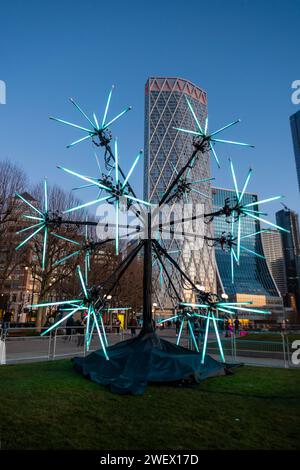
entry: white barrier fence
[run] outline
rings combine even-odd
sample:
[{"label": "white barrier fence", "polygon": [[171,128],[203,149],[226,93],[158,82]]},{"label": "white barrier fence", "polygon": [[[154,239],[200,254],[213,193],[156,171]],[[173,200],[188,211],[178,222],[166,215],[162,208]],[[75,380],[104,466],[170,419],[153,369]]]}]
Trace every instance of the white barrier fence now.
[{"label": "white barrier fence", "polygon": [[[45,361],[85,355],[100,348],[98,337],[95,334],[87,352],[84,340],[84,329],[77,333],[74,327],[55,330],[46,336],[40,336],[35,328],[10,328],[1,334],[0,349],[0,365],[41,361]],[[293,360],[293,346],[296,337],[300,340],[300,330],[269,333],[257,331],[241,336],[237,336],[232,332],[228,338],[223,333],[221,340],[225,358],[227,363],[243,363],[251,365],[256,365],[278,367],[300,367]],[[118,333],[107,332],[109,345],[128,339],[132,336],[130,330],[122,330]],[[208,340],[207,353],[219,360],[219,350],[215,336],[211,333]],[[172,342],[177,342],[175,328],[171,327],[157,330],[159,336]],[[181,338],[180,344],[191,349],[194,347],[190,336],[185,331]],[[199,335],[198,341],[200,351],[202,346],[203,336]],[[137,335],[139,331],[137,327],[136,331]]]}]

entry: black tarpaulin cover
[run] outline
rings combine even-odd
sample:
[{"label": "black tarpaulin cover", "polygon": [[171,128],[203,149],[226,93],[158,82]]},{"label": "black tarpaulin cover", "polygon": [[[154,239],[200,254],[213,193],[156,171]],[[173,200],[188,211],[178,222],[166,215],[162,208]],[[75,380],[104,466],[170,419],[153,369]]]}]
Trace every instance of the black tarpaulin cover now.
[{"label": "black tarpaulin cover", "polygon": [[97,383],[108,386],[113,393],[142,395],[148,382],[163,383],[171,383],[189,380],[199,382],[209,377],[225,375],[227,370],[225,365],[206,355],[205,364],[201,364],[201,354],[171,343],[161,338],[154,333],[149,333],[121,342],[107,348],[109,360],[106,359],[101,349],[90,354],[84,358],[80,357],[73,358],[75,369],[86,377]]}]

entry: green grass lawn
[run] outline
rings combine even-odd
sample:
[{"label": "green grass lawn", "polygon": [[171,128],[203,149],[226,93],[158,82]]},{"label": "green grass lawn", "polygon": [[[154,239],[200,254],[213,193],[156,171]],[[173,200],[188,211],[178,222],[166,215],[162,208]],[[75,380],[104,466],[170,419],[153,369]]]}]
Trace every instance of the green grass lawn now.
[{"label": "green grass lawn", "polygon": [[64,360],[55,362],[4,366],[0,367],[0,391],[1,395],[0,418],[1,449],[96,449],[101,450],[158,449],[300,449],[300,370],[289,370],[265,368],[243,367],[235,370],[235,375],[210,379],[200,385],[190,388],[179,388],[153,385],[148,387],[144,396],[117,396],[100,386],[85,379],[73,370],[71,361]]}]

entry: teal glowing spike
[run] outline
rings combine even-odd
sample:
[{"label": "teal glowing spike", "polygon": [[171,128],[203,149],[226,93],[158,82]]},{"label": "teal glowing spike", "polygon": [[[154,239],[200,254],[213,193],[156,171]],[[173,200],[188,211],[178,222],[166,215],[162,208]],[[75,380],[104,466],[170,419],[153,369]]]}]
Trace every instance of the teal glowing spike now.
[{"label": "teal glowing spike", "polygon": [[231,248],[230,252],[231,258],[231,281],[233,285],[234,283],[234,265],[233,260],[234,252],[232,248]]},{"label": "teal glowing spike", "polygon": [[119,255],[119,199],[116,200],[115,216],[116,220],[115,227],[115,236],[116,234],[115,243],[116,255]]},{"label": "teal glowing spike", "polygon": [[100,321],[103,334],[106,347],[108,347],[108,341],[106,333],[104,324],[103,319],[101,313],[99,313]]},{"label": "teal glowing spike", "polygon": [[17,251],[19,249],[25,244],[38,233],[44,228],[44,224],[43,224],[28,237],[19,244],[16,248]]},{"label": "teal glowing spike", "polygon": [[74,252],[68,255],[67,255],[61,259],[55,262],[53,266],[56,266],[62,264],[69,259],[77,255],[79,255],[81,250],[78,250]]},{"label": "teal glowing spike", "polygon": [[190,332],[193,342],[194,345],[197,352],[199,352],[199,350],[197,342],[194,335],[193,329],[191,325],[189,319],[187,322]]},{"label": "teal glowing spike", "polygon": [[160,285],[162,288],[163,284],[163,268],[161,262],[160,265],[160,273],[159,277],[160,281]]},{"label": "teal glowing spike", "polygon": [[180,305],[185,306],[196,308],[206,308],[209,306],[206,304],[190,303],[184,302],[180,302]]},{"label": "teal glowing spike", "polygon": [[226,313],[230,315],[235,315],[236,313],[237,312],[233,312],[229,310],[225,309],[222,307],[218,307],[218,310],[224,312],[222,313]]},{"label": "teal glowing spike", "polygon": [[118,153],[118,145],[117,138],[115,138],[115,146],[114,144],[115,150],[115,177],[116,185],[118,185],[119,179],[119,174]]},{"label": "teal glowing spike", "polygon": [[73,98],[70,98],[71,103],[74,104],[74,105],[87,120],[91,125],[93,129],[94,128],[94,124],[87,115],[80,107],[75,101]]},{"label": "teal glowing spike", "polygon": [[270,222],[255,215],[245,210],[243,212],[247,215],[255,219],[267,224],[276,228],[282,231],[289,233],[289,231],[285,229],[284,228]]},{"label": "teal glowing spike", "polygon": [[243,235],[241,238],[241,240],[247,238],[258,235],[258,234],[265,233],[273,233],[265,229],[263,229],[258,231],[257,231],[247,235]]},{"label": "teal glowing spike", "polygon": [[204,135],[207,135],[208,127],[208,117],[206,117],[205,122]]},{"label": "teal glowing spike", "polygon": [[87,251],[84,258],[85,270],[85,281],[87,285],[88,283],[88,272],[90,268],[89,258],[90,254],[89,256],[89,251]]},{"label": "teal glowing spike", "polygon": [[191,130],[189,130],[182,128],[173,127],[173,129],[178,131],[187,133],[197,136],[199,136],[199,133]]},{"label": "teal glowing spike", "polygon": [[43,245],[42,262],[42,268],[43,272],[45,270],[46,258],[47,241],[48,237],[48,229],[46,225],[45,228],[43,241]]},{"label": "teal glowing spike", "polygon": [[253,213],[254,214],[267,216],[268,214],[263,212],[251,209],[246,208],[247,212]]},{"label": "teal glowing spike", "polygon": [[195,181],[190,182],[189,184],[193,185],[195,184],[199,184],[201,183],[211,181],[216,179],[213,177],[210,178],[206,178]]},{"label": "teal glowing spike", "polygon": [[106,360],[110,360],[109,359],[104,342],[103,341],[102,335],[99,327],[95,312],[93,308],[92,309],[92,314],[94,318],[96,327],[101,344],[103,352],[105,356]]},{"label": "teal glowing spike", "polygon": [[96,161],[99,171],[99,172],[101,176],[102,171],[100,163],[98,156],[96,152],[94,152],[94,154]]},{"label": "teal glowing spike", "polygon": [[84,141],[92,137],[93,134],[90,133],[90,134],[75,141],[70,144],[67,145],[67,148],[70,148],[78,144],[79,143]]},{"label": "teal glowing spike", "polygon": [[210,148],[213,154],[218,167],[220,168],[220,163],[214,148],[213,144],[210,142],[209,141]]},{"label": "teal glowing spike", "polygon": [[242,245],[240,245],[241,249],[246,251],[262,259],[266,259],[264,258],[266,257],[256,252],[249,249]]},{"label": "teal glowing spike", "polygon": [[247,177],[245,181],[244,186],[238,200],[238,202],[242,202],[241,201],[244,195],[249,182],[251,177],[252,171],[252,169],[249,169],[249,171]]},{"label": "teal glowing spike", "polygon": [[230,127],[231,127],[236,124],[242,121],[239,119],[237,119],[237,120],[229,124],[224,126],[221,128],[217,130],[212,133],[211,132],[211,137],[217,134]]},{"label": "teal glowing spike", "polygon": [[192,114],[199,131],[198,134],[203,135],[203,131],[200,122],[198,120],[193,108],[190,102],[186,96],[185,96],[187,103]]},{"label": "teal glowing spike", "polygon": [[179,345],[180,340],[183,328],[184,323],[183,319],[181,322],[180,329],[178,335],[176,344]]},{"label": "teal glowing spike", "polygon": [[23,218],[27,218],[29,219],[42,221],[45,219],[42,217],[37,217],[29,215],[22,215]]},{"label": "teal glowing spike", "polygon": [[241,217],[239,217],[238,222],[238,228],[237,245],[237,257],[239,263],[240,256],[241,242],[240,244],[241,240]]},{"label": "teal glowing spike", "polygon": [[68,242],[74,244],[78,246],[80,246],[80,243],[76,241],[63,236],[55,233],[51,232],[51,236],[52,235],[58,238]]},{"label": "teal glowing spike", "polygon": [[213,142],[223,143],[228,144],[232,144],[240,146],[244,146],[254,148],[254,146],[250,144],[238,142],[225,140],[217,139],[212,139]]},{"label": "teal glowing spike", "polygon": [[117,120],[126,113],[132,109],[131,105],[130,107],[128,107],[118,115],[110,121],[104,125],[103,130],[110,126],[111,124]]},{"label": "teal glowing spike", "polygon": [[41,333],[41,336],[43,336],[48,333],[66,320],[73,315],[80,309],[78,308],[76,308],[74,309],[62,318],[62,319],[55,323],[45,331]]},{"label": "teal glowing spike", "polygon": [[94,113],[93,112],[93,116],[95,123],[96,129],[99,130],[99,128],[100,130],[99,125],[96,114]]},{"label": "teal glowing spike", "polygon": [[102,127],[101,125],[102,129],[103,129],[105,125],[107,114],[110,103],[111,98],[114,87],[114,85],[113,85],[109,93],[108,98],[105,109],[102,122]]},{"label": "teal glowing spike", "polygon": [[224,364],[225,362],[225,358],[223,349],[219,333],[217,326],[215,317],[213,313],[211,313],[211,315],[215,331],[219,348],[221,359]]},{"label": "teal glowing spike", "polygon": [[76,211],[89,206],[96,204],[98,204],[104,201],[105,200],[109,199],[112,196],[105,196],[101,198],[99,198],[97,199],[80,205],[72,208],[66,209],[68,210],[63,211],[64,214]]},{"label": "teal glowing spike", "polygon": [[229,307],[233,305],[233,306],[242,305],[251,305],[254,303],[250,301],[246,301],[244,302],[219,302],[217,303],[217,307],[221,306],[226,307],[226,306]]},{"label": "teal glowing spike", "polygon": [[[176,174],[177,175],[178,175],[178,171],[176,166],[171,162],[173,161],[170,161],[170,165],[172,166],[173,170]],[[187,171],[190,171],[190,167],[189,170]]]},{"label": "teal glowing spike", "polygon": [[57,118],[51,116],[50,119],[55,121],[61,123],[68,125],[72,127],[74,127],[89,133],[89,134],[93,134],[95,133],[94,130],[88,129],[83,127],[69,122],[61,119]]},{"label": "teal glowing spike", "polygon": [[138,154],[136,158],[125,179],[122,185],[122,187],[123,189],[126,185],[131,175],[139,160],[143,153],[142,149]]},{"label": "teal glowing spike", "polygon": [[231,171],[234,183],[235,190],[236,194],[237,200],[239,200],[239,193],[238,188],[237,181],[234,168],[233,165],[233,163],[231,159],[229,159],[230,163]]},{"label": "teal glowing spike", "polygon": [[277,196],[262,200],[254,202],[247,204],[246,203],[244,207],[249,207],[254,206],[265,203],[276,200],[283,198],[285,196],[279,195],[281,196]]},{"label": "teal glowing spike", "polygon": [[81,270],[79,265],[78,264],[77,269],[79,276],[83,291],[86,298],[88,298],[88,295],[86,287],[82,274]]},{"label": "teal glowing spike", "polygon": [[61,166],[57,166],[57,168],[62,170],[72,175],[79,177],[79,178],[84,180],[106,190],[107,191],[112,191],[111,189],[104,185],[98,182],[98,181],[80,174],[68,169]]},{"label": "teal glowing spike", "polygon": [[230,305],[230,309],[243,311],[247,312],[251,312],[261,314],[271,315],[271,312],[266,310],[255,309],[251,308],[246,308],[232,305],[231,307]]},{"label": "teal glowing spike", "polygon": [[195,189],[191,189],[191,193],[192,192],[196,193],[206,198],[210,198],[210,196],[208,194],[201,192],[200,191]]},{"label": "teal glowing spike", "polygon": [[165,322],[174,320],[178,318],[178,315],[176,315],[171,317],[170,317],[159,321],[158,323],[160,324]]},{"label": "teal glowing spike", "polygon": [[209,329],[210,319],[210,313],[208,313],[208,315],[206,325],[204,341],[203,346],[202,352],[202,356],[201,363],[204,364],[205,360],[207,346],[208,338]]},{"label": "teal glowing spike", "polygon": [[231,248],[233,256],[233,257],[238,264],[238,259],[236,254],[233,248]]},{"label": "teal glowing spike", "polygon": [[83,302],[81,300],[77,299],[72,299],[74,300],[57,301],[53,302],[49,302],[34,304],[30,305],[29,307],[35,308],[51,306],[56,306],[70,304],[76,303],[75,304]]},{"label": "teal glowing spike", "polygon": [[44,210],[47,215],[48,212],[48,199],[47,184],[47,180],[45,177],[44,184]]},{"label": "teal glowing spike", "polygon": [[19,234],[32,229],[35,228],[36,228],[44,224],[44,222],[40,222],[31,226],[26,227],[16,232],[18,234]]},{"label": "teal glowing spike", "polygon": [[42,217],[44,219],[43,213],[34,206],[28,201],[20,194],[17,192],[15,193],[17,197],[18,197],[30,207],[35,211],[39,213]]},{"label": "teal glowing spike", "polygon": [[91,310],[91,306],[89,306],[88,309],[87,316],[86,331],[85,340],[87,344],[89,340],[89,334],[90,328],[89,330],[90,324]]}]

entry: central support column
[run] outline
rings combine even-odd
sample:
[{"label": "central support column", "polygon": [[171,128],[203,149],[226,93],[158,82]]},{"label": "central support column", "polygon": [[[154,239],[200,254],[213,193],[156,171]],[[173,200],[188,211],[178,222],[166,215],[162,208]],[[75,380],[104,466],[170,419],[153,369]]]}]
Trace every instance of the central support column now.
[{"label": "central support column", "polygon": [[143,285],[143,326],[140,334],[150,333],[154,331],[152,319],[152,255],[151,222],[151,214],[149,211],[148,216],[147,238],[144,242],[144,262]]}]

